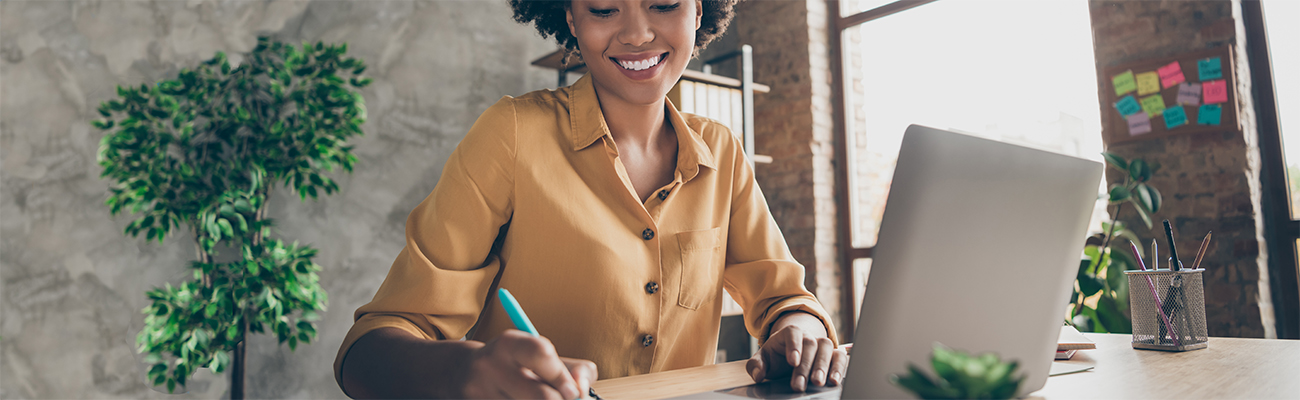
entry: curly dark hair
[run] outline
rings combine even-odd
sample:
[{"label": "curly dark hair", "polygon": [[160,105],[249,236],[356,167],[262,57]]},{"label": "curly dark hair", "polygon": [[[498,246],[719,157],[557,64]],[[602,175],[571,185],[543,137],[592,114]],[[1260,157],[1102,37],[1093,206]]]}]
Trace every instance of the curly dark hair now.
[{"label": "curly dark hair", "polygon": [[[565,13],[571,2],[566,0],[508,0],[514,12],[514,20],[522,24],[533,23],[543,38],[554,36],[557,42],[571,52],[578,50],[577,40],[569,30]],[[696,41],[693,55],[697,55],[713,40],[724,34],[734,14],[733,9],[738,0],[702,0],[702,12],[700,28],[696,32]]]}]

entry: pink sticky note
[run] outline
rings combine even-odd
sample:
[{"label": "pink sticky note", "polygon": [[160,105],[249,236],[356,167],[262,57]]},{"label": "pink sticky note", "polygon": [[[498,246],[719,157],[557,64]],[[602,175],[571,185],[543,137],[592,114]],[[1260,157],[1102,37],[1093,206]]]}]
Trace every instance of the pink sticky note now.
[{"label": "pink sticky note", "polygon": [[1195,106],[1200,104],[1201,84],[1197,83],[1182,83],[1180,84],[1176,103],[1180,104],[1191,105]]},{"label": "pink sticky note", "polygon": [[1180,83],[1185,82],[1185,78],[1179,63],[1176,61],[1157,69],[1161,82],[1162,88],[1168,88]]},{"label": "pink sticky note", "polygon": [[1202,85],[1204,97],[1204,104],[1214,104],[1228,101],[1227,100],[1226,84],[1224,80],[1204,81]]},{"label": "pink sticky note", "polygon": [[1147,133],[1151,131],[1151,126],[1150,119],[1146,113],[1139,112],[1126,117],[1128,124],[1130,135],[1138,135]]}]

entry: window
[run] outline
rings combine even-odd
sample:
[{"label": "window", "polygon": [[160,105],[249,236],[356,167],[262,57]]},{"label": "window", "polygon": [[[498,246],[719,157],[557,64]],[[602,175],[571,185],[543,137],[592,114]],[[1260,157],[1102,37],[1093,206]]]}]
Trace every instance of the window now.
[{"label": "window", "polygon": [[[854,304],[860,303],[862,287],[869,279],[870,254],[875,242],[903,132],[908,124],[919,124],[1101,161],[1102,142],[1099,101],[1088,6],[1087,1],[951,1],[842,2],[839,22],[844,128],[845,166],[841,185],[847,188],[847,209],[841,221],[849,268]],[[1098,227],[1105,215],[1104,202],[1099,202],[1093,225]]]}]

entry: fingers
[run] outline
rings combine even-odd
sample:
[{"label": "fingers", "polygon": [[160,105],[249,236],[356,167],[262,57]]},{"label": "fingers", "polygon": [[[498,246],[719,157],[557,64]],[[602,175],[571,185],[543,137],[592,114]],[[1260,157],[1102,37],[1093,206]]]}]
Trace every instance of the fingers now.
[{"label": "fingers", "polygon": [[798,366],[801,362],[801,356],[804,348],[803,341],[804,334],[800,328],[792,326],[781,331],[783,338],[781,339],[785,346],[788,366]]},{"label": "fingers", "polygon": [[756,384],[757,383],[762,382],[766,377],[766,372],[765,363],[763,362],[763,358],[764,351],[761,350],[749,359],[746,365],[746,369]]},{"label": "fingers", "polygon": [[811,364],[811,372],[808,380],[811,385],[818,386],[826,386],[827,377],[831,364],[832,356],[835,350],[833,342],[827,338],[817,338],[816,358]]},{"label": "fingers", "polygon": [[[560,359],[550,341],[542,337],[529,336],[510,341],[512,348],[511,353],[515,355],[515,360],[519,367],[536,376],[536,380],[546,383],[550,387],[545,389],[558,390],[556,394],[567,400],[578,398],[581,393],[568,368]],[[548,395],[541,398],[553,398]]]},{"label": "fingers", "polygon": [[833,350],[830,366],[828,386],[837,386],[841,385],[849,360],[848,352],[843,348]]},{"label": "fingers", "polygon": [[800,342],[801,354],[798,365],[794,365],[791,380],[791,388],[795,390],[802,391],[806,390],[808,382],[813,365],[818,353],[818,340],[811,337],[801,335]]},{"label": "fingers", "polygon": [[596,363],[586,360],[574,359],[561,357],[562,361],[577,384],[580,396],[586,395],[591,387],[591,383],[596,381],[598,376]]}]

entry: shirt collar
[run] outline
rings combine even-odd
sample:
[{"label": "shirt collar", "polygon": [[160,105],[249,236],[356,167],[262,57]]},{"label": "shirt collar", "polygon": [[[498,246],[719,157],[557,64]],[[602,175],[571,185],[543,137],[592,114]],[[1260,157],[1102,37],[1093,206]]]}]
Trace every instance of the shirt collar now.
[{"label": "shirt collar", "polygon": [[[600,137],[609,135],[609,131],[599,105],[590,74],[586,74],[570,87],[569,108],[571,127],[570,134],[573,144],[573,150],[578,151],[590,146]],[[700,133],[690,127],[670,100],[665,99],[668,120],[676,132],[679,143],[677,169],[682,175],[684,180],[691,180],[698,172],[698,167],[702,166],[716,170],[716,163],[709,148],[704,142]]]}]

